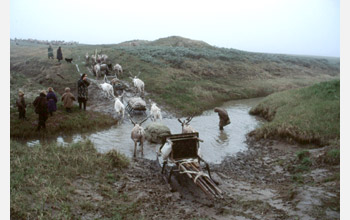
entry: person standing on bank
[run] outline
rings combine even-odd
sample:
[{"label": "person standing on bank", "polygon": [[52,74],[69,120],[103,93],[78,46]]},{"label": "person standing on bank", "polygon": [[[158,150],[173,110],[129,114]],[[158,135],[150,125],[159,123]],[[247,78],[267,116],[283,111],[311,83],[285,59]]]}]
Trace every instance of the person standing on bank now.
[{"label": "person standing on bank", "polygon": [[87,79],[87,74],[83,73],[79,81],[78,82],[78,95],[79,109],[82,109],[82,105],[83,105],[83,109],[86,110],[86,103],[88,99],[88,87],[90,84]]},{"label": "person standing on bank", "polygon": [[53,88],[51,87],[48,88],[48,93],[46,97],[47,97],[48,105],[48,111],[51,117],[52,115],[53,117],[53,111],[54,113],[57,109],[56,102],[57,104],[57,98],[54,92],[53,93]]},{"label": "person standing on bank", "polygon": [[19,94],[18,100],[17,98],[16,104],[18,108],[19,115],[19,119],[27,119],[25,115],[26,111],[26,105],[24,97],[24,93],[21,91],[19,91],[18,96]]},{"label": "person standing on bank", "polygon": [[51,47],[51,43],[48,48],[48,56],[49,60],[50,58],[54,59],[53,50],[52,45]]},{"label": "person standing on bank", "polygon": [[229,124],[230,124],[230,120],[228,114],[226,110],[222,108],[216,107],[215,109],[214,107],[214,112],[217,112],[219,116],[220,120],[219,125],[220,130],[223,130],[223,127]]},{"label": "person standing on bank", "polygon": [[46,91],[44,90],[42,90],[39,96],[37,96],[33,103],[33,105],[35,108],[35,113],[39,115],[39,118],[37,130],[38,132],[40,129],[41,128],[46,129],[46,127],[45,123],[48,117],[48,109],[47,104]]},{"label": "person standing on bank", "polygon": [[70,89],[68,86],[66,89],[65,87],[65,92],[62,96],[62,99],[61,100],[63,101],[64,107],[68,113],[72,112],[71,107],[72,109],[73,103],[76,100],[74,96],[70,91]]},{"label": "person standing on bank", "polygon": [[57,56],[56,56],[58,60],[59,63],[63,58],[61,47],[60,46],[57,50]]}]

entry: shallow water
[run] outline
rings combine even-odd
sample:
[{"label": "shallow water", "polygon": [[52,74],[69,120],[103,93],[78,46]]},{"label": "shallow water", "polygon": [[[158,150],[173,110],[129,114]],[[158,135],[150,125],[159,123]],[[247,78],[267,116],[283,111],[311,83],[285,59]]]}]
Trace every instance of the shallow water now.
[{"label": "shallow water", "polygon": [[[199,132],[199,137],[205,142],[200,142],[201,151],[204,160],[210,163],[219,163],[227,156],[232,156],[238,152],[243,151],[247,148],[245,135],[249,132],[253,130],[261,123],[256,117],[249,115],[249,109],[259,102],[261,98],[252,99],[232,101],[225,103],[222,107],[226,109],[231,120],[231,124],[225,126],[223,131],[220,131],[218,126],[219,122],[218,114],[212,110],[203,112],[202,115],[194,117],[190,124],[195,130]],[[130,137],[133,126],[129,119],[125,118],[123,123],[115,126],[109,129],[86,135],[77,135],[65,137],[61,136],[57,138],[57,142],[63,145],[87,139],[91,140],[98,151],[102,153],[106,153],[110,150],[114,149],[124,154],[129,157],[132,157],[134,144]],[[176,118],[164,118],[161,122],[170,128],[172,134],[176,134],[181,133],[181,125]],[[156,156],[156,151],[160,145],[158,144],[152,144],[146,141],[144,145],[144,158],[155,160]],[[137,116],[132,120],[136,121],[140,121],[146,116]],[[150,119],[142,124],[144,128],[152,121]],[[38,144],[38,140],[26,143],[29,145]],[[139,147],[138,149],[138,157],[140,156]]]}]

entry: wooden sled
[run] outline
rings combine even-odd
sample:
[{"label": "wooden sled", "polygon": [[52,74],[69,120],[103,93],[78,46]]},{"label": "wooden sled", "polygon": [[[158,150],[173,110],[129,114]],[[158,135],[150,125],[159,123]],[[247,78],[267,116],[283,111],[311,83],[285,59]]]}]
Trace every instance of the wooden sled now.
[{"label": "wooden sled", "polygon": [[[157,160],[158,164],[161,168],[161,172],[166,182],[170,183],[172,175],[177,172],[178,173],[186,176],[192,180],[194,184],[198,186],[205,194],[214,199],[223,198],[223,192],[217,187],[217,183],[211,177],[209,165],[198,155],[199,143],[199,135],[196,131],[196,133],[180,134],[170,135],[163,137],[162,144],[157,153]],[[165,159],[164,157],[165,155],[163,150],[168,149],[171,142],[171,151],[169,155]],[[203,162],[208,173],[203,172],[200,162]]]}]

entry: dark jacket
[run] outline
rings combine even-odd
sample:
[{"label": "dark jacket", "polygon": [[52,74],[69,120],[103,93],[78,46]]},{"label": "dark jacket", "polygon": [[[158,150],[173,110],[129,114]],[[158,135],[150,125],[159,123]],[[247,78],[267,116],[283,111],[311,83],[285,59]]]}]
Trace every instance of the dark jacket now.
[{"label": "dark jacket", "polygon": [[24,96],[21,96],[17,99],[16,104],[18,108],[18,111],[25,111],[26,105],[24,98]]},{"label": "dark jacket", "polygon": [[84,98],[86,100],[88,100],[88,86],[91,84],[86,80],[80,79],[78,82],[78,97],[79,99]]},{"label": "dark jacket", "polygon": [[48,55],[49,57],[53,57],[53,51],[52,47],[49,47],[48,50]]},{"label": "dark jacket", "polygon": [[58,48],[57,53],[57,58],[58,60],[62,60],[63,59],[63,55],[62,54],[61,48]]},{"label": "dark jacket", "polygon": [[33,105],[35,107],[35,111],[37,114],[47,116],[48,112],[47,103],[46,95],[44,93],[40,93],[40,95],[34,100]]},{"label": "dark jacket", "polygon": [[52,91],[48,92],[48,93],[46,97],[48,102],[48,112],[55,112],[57,109],[56,102],[57,104],[57,98],[54,92]]}]

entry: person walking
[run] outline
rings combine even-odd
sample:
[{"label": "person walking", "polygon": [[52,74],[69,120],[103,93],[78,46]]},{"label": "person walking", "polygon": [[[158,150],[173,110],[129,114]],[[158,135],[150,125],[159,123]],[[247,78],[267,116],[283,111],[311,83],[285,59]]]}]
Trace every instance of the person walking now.
[{"label": "person walking", "polygon": [[57,50],[57,56],[56,56],[58,60],[59,63],[63,58],[61,47],[60,46]]},{"label": "person walking", "polygon": [[86,103],[88,99],[88,86],[91,84],[88,81],[87,76],[88,75],[84,73],[78,81],[78,95],[79,109],[82,109],[82,105],[83,105],[83,109],[86,110]]},{"label": "person walking", "polygon": [[223,127],[229,124],[230,124],[230,120],[228,114],[226,110],[222,108],[216,107],[215,109],[214,107],[214,112],[217,112],[219,116],[220,120],[219,125],[220,130],[223,130]]},{"label": "person walking", "polygon": [[57,109],[56,102],[57,104],[57,98],[54,92],[53,93],[53,88],[51,87],[48,88],[48,93],[46,97],[47,97],[48,105],[48,114],[49,112],[50,116],[53,116],[53,111],[54,113]]},{"label": "person walking", "polygon": [[65,93],[62,95],[62,99],[61,100],[63,101],[64,107],[68,113],[72,112],[71,109],[73,105],[73,102],[77,100],[75,99],[74,95],[70,92],[70,88],[68,86],[66,89],[65,87]]},{"label": "person walking", "polygon": [[53,50],[52,45],[51,47],[51,43],[48,48],[48,56],[49,60],[50,58],[54,59]]},{"label": "person walking", "polygon": [[35,108],[35,113],[39,115],[37,131],[39,131],[41,128],[46,129],[46,127],[45,123],[48,117],[48,109],[47,104],[46,91],[44,90],[42,90],[39,96],[37,96],[33,103],[33,105]]},{"label": "person walking", "polygon": [[19,115],[19,119],[27,119],[25,115],[26,111],[26,105],[24,97],[24,93],[21,91],[19,91],[18,96],[19,96],[17,100],[16,99],[16,104],[18,109]]}]

